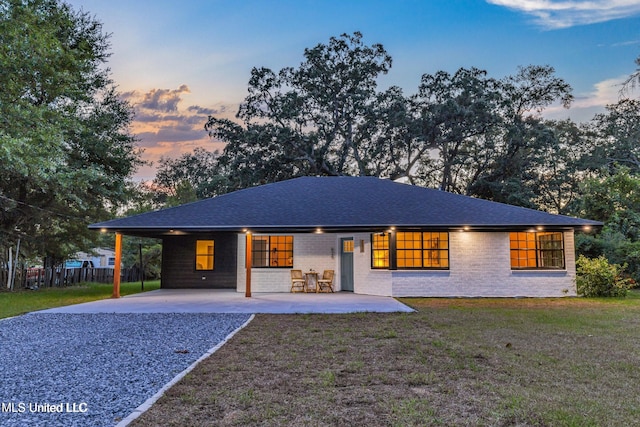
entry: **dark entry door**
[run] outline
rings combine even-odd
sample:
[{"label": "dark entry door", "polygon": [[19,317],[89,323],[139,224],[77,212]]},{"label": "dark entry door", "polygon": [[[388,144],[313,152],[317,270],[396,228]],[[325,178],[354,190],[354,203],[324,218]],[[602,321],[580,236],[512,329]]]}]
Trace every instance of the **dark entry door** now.
[{"label": "dark entry door", "polygon": [[354,274],[353,259],[354,243],[353,238],[340,238],[341,247],[340,264],[341,271],[340,275],[341,283],[341,291],[349,291],[353,292],[354,288]]}]

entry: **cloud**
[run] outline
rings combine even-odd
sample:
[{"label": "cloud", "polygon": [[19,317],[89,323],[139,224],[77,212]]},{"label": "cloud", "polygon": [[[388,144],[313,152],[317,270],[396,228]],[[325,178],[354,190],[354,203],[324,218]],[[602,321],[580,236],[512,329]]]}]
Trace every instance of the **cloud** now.
[{"label": "cloud", "polygon": [[[156,163],[162,157],[177,157],[198,147],[202,147],[208,150],[222,149],[224,145],[210,138],[204,128],[209,115],[214,115],[218,117],[233,118],[233,114],[237,107],[219,104],[209,107],[194,105],[185,108],[181,106],[183,101],[191,92],[189,86],[182,84],[177,89],[155,88],[146,92],[132,91],[121,94],[121,98],[133,106],[135,114],[131,127],[131,131],[138,139],[138,145],[144,149],[143,160]],[[140,169],[136,175],[139,179],[152,180],[156,172],[154,168],[148,166]]]},{"label": "cloud", "polygon": [[600,106],[604,106],[617,103],[620,98],[620,92],[622,88],[622,84],[626,80],[627,76],[623,76],[621,77],[609,79],[596,83],[593,90],[589,93],[583,96],[576,97],[574,104],[574,108],[584,108]]},{"label": "cloud", "polygon": [[149,147],[157,145],[160,143],[177,143],[197,141],[206,141],[208,137],[207,133],[202,129],[198,130],[189,128],[181,128],[165,127],[155,131],[151,130],[146,132],[141,132],[136,134],[140,141],[140,146]]},{"label": "cloud", "polygon": [[173,112],[177,111],[178,104],[181,100],[181,94],[190,93],[189,87],[186,85],[182,85],[177,90],[161,89],[155,89],[145,94],[143,99],[140,105],[144,108],[154,110],[169,112]]},{"label": "cloud", "polygon": [[616,104],[621,98],[621,91],[623,83],[629,76],[620,76],[620,77],[604,80],[595,84],[590,92],[576,95],[575,99],[570,108],[567,110],[558,105],[552,106],[544,111],[544,116],[549,119],[559,119],[570,118],[576,122],[587,122],[593,119],[596,114],[603,113],[607,105]]},{"label": "cloud", "polygon": [[618,47],[631,46],[640,44],[640,40],[629,40],[627,41],[620,42],[618,43],[612,44],[612,47]]},{"label": "cloud", "polygon": [[525,13],[533,16],[536,24],[548,29],[557,29],[590,24],[624,18],[640,14],[640,3],[636,0],[593,0],[589,1],[571,0],[485,0],[489,3]]},{"label": "cloud", "polygon": [[145,112],[138,108],[134,108],[135,114],[134,121],[144,123],[150,123],[162,121],[164,120],[164,116],[160,114],[154,113]]},{"label": "cloud", "polygon": [[214,115],[224,113],[226,110],[225,106],[221,106],[223,107],[217,109],[213,108],[207,108],[196,105],[195,105],[188,107],[188,111],[209,116],[210,115]]}]

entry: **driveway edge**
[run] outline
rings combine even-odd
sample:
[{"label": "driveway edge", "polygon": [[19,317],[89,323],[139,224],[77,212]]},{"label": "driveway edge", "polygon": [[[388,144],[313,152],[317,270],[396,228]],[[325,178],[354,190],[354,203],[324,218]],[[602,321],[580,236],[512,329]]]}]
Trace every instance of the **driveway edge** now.
[{"label": "driveway edge", "polygon": [[127,426],[150,408],[159,398],[163,396],[166,391],[178,382],[197,366],[201,362],[209,357],[219,349],[238,332],[244,328],[255,318],[255,314],[252,314],[246,322],[226,336],[225,339],[209,350],[198,359],[167,383],[157,392],[143,403],[136,408],[132,413],[118,423],[115,427],[125,427]]}]

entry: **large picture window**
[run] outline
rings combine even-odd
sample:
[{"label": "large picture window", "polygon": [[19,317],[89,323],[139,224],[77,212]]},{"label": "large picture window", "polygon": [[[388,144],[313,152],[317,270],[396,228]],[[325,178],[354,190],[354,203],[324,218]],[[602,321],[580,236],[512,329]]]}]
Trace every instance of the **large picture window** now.
[{"label": "large picture window", "polygon": [[428,232],[416,231],[406,232],[400,231],[395,234],[395,240],[389,233],[372,234],[372,268],[377,269],[383,268],[396,269],[449,269],[449,244],[447,232]]},{"label": "large picture window", "polygon": [[512,232],[510,235],[510,243],[511,265],[511,269],[565,269],[563,232]]},{"label": "large picture window", "polygon": [[214,270],[214,240],[196,240],[196,270]]},{"label": "large picture window", "polygon": [[293,236],[254,236],[252,238],[252,267],[269,267],[273,268],[286,267],[293,268]]}]

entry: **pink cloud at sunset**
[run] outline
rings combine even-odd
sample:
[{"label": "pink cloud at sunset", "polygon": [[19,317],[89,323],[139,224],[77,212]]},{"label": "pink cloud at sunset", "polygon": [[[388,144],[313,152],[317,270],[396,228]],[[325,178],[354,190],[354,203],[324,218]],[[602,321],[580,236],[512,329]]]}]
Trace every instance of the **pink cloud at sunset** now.
[{"label": "pink cloud at sunset", "polygon": [[200,147],[204,148],[210,151],[224,149],[224,144],[211,139],[203,127],[210,115],[218,117],[233,118],[238,106],[218,105],[211,107],[202,107],[198,105],[192,105],[184,106],[184,99],[190,95],[191,91],[188,85],[183,84],[176,89],[153,89],[143,92],[134,90],[124,93],[120,96],[134,107],[135,115],[130,130],[138,140],[138,145],[144,150],[143,159],[151,164],[142,167],[136,174],[136,178],[144,180],[154,179],[155,171],[155,164],[161,157],[169,157],[174,158]]}]

